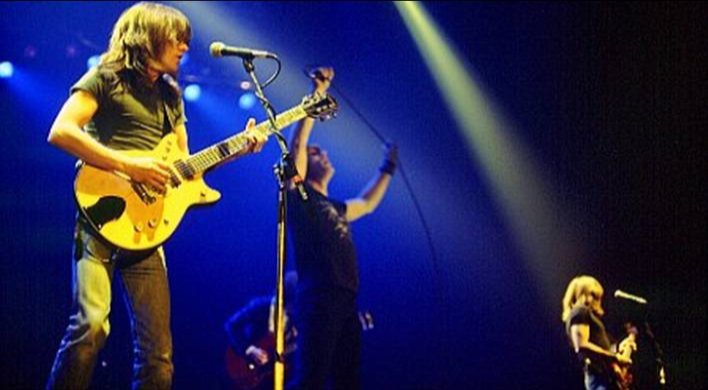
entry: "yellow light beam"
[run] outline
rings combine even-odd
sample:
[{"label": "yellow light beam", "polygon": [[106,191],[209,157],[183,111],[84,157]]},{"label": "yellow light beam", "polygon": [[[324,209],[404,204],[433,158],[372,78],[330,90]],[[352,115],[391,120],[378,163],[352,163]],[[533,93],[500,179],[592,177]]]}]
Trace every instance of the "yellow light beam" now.
[{"label": "yellow light beam", "polygon": [[466,69],[459,56],[445,38],[421,4],[417,2],[394,2],[424,59],[467,143],[470,156],[483,168],[486,179],[490,184],[531,270],[539,279],[539,290],[551,307],[558,306],[566,277],[564,264],[574,260],[577,246],[564,225],[563,216],[554,205],[553,194],[545,183],[531,153],[514,135],[513,130],[497,112],[492,102],[485,94],[480,85]]}]

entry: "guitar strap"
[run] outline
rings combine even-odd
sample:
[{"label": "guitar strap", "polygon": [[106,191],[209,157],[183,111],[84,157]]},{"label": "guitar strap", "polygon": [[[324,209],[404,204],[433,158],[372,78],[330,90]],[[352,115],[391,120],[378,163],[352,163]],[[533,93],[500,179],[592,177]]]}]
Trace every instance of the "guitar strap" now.
[{"label": "guitar strap", "polygon": [[169,95],[167,88],[179,88],[175,80],[170,76],[164,73],[162,77],[163,84],[161,84],[160,93],[161,104],[163,112],[163,118],[162,135],[163,137],[172,132],[175,126],[176,118],[173,118],[174,115],[173,110],[169,107],[167,103]]},{"label": "guitar strap", "polygon": [[164,116],[163,123],[163,137],[169,133],[174,127],[170,117],[170,115],[168,115],[168,107],[166,102],[163,98],[163,112]]}]

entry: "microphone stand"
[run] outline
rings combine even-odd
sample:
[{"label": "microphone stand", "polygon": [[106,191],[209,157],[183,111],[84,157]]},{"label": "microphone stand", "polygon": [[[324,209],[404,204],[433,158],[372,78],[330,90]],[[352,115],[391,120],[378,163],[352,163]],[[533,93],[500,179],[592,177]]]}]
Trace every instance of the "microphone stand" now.
[{"label": "microphone stand", "polygon": [[[243,64],[244,68],[251,78],[255,87],[255,94],[265,109],[273,133],[281,150],[281,158],[273,167],[278,186],[277,239],[277,252],[276,285],[274,320],[275,326],[274,388],[276,390],[284,389],[285,369],[285,358],[284,354],[285,346],[284,305],[284,276],[286,263],[287,185],[289,180],[297,176],[297,171],[285,139],[278,129],[276,123],[276,115],[272,106],[265,96],[254,71],[253,56],[243,56]],[[297,183],[298,191],[304,202],[307,200],[307,195],[301,183]]]},{"label": "microphone stand", "polygon": [[666,376],[666,370],[663,350],[656,339],[649,322],[649,312],[647,307],[642,302],[642,307],[645,309],[642,314],[643,320],[644,333],[651,345],[653,351],[655,364],[656,364],[655,372],[656,376],[656,384],[658,385],[657,389],[665,389],[667,381]]},{"label": "microphone stand", "polygon": [[645,332],[648,338],[652,345],[655,357],[656,367],[657,380],[660,388],[665,388],[666,382],[666,376],[664,358],[663,350],[656,339],[651,329],[648,319],[644,321]]}]

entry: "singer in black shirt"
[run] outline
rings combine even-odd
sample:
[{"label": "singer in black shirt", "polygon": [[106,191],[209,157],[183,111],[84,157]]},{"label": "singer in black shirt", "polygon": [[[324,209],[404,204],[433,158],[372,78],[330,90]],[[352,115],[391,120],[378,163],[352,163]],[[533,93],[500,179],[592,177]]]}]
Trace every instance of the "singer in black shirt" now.
[{"label": "singer in black shirt", "polygon": [[[304,188],[310,198],[304,202],[297,191],[292,191],[289,195],[288,215],[290,223],[290,232],[295,245],[296,266],[299,277],[297,292],[295,322],[299,332],[294,375],[287,388],[314,390],[323,389],[329,380],[334,389],[360,389],[360,339],[361,327],[357,315],[356,304],[359,282],[356,252],[349,223],[375,210],[386,193],[397,163],[397,148],[386,145],[384,162],[370,182],[357,197],[343,202],[329,197],[328,186],[335,170],[324,149],[308,143],[315,119],[308,118],[298,124],[291,135],[291,146],[296,167],[300,175],[305,178]],[[335,73],[332,68],[319,68],[312,73],[315,93],[325,94]]]}]

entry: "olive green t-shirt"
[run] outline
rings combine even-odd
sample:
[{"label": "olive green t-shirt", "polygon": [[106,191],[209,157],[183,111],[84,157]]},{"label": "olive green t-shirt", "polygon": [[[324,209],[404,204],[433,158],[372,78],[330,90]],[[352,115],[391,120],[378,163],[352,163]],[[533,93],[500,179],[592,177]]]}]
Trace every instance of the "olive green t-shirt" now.
[{"label": "olive green t-shirt", "polygon": [[171,98],[167,82],[160,77],[154,87],[135,88],[118,73],[93,67],[78,82],[71,87],[71,93],[81,90],[91,93],[98,101],[98,109],[89,123],[84,127],[85,131],[107,147],[118,150],[152,150],[166,134],[170,133],[176,127],[186,122],[182,98]]}]

